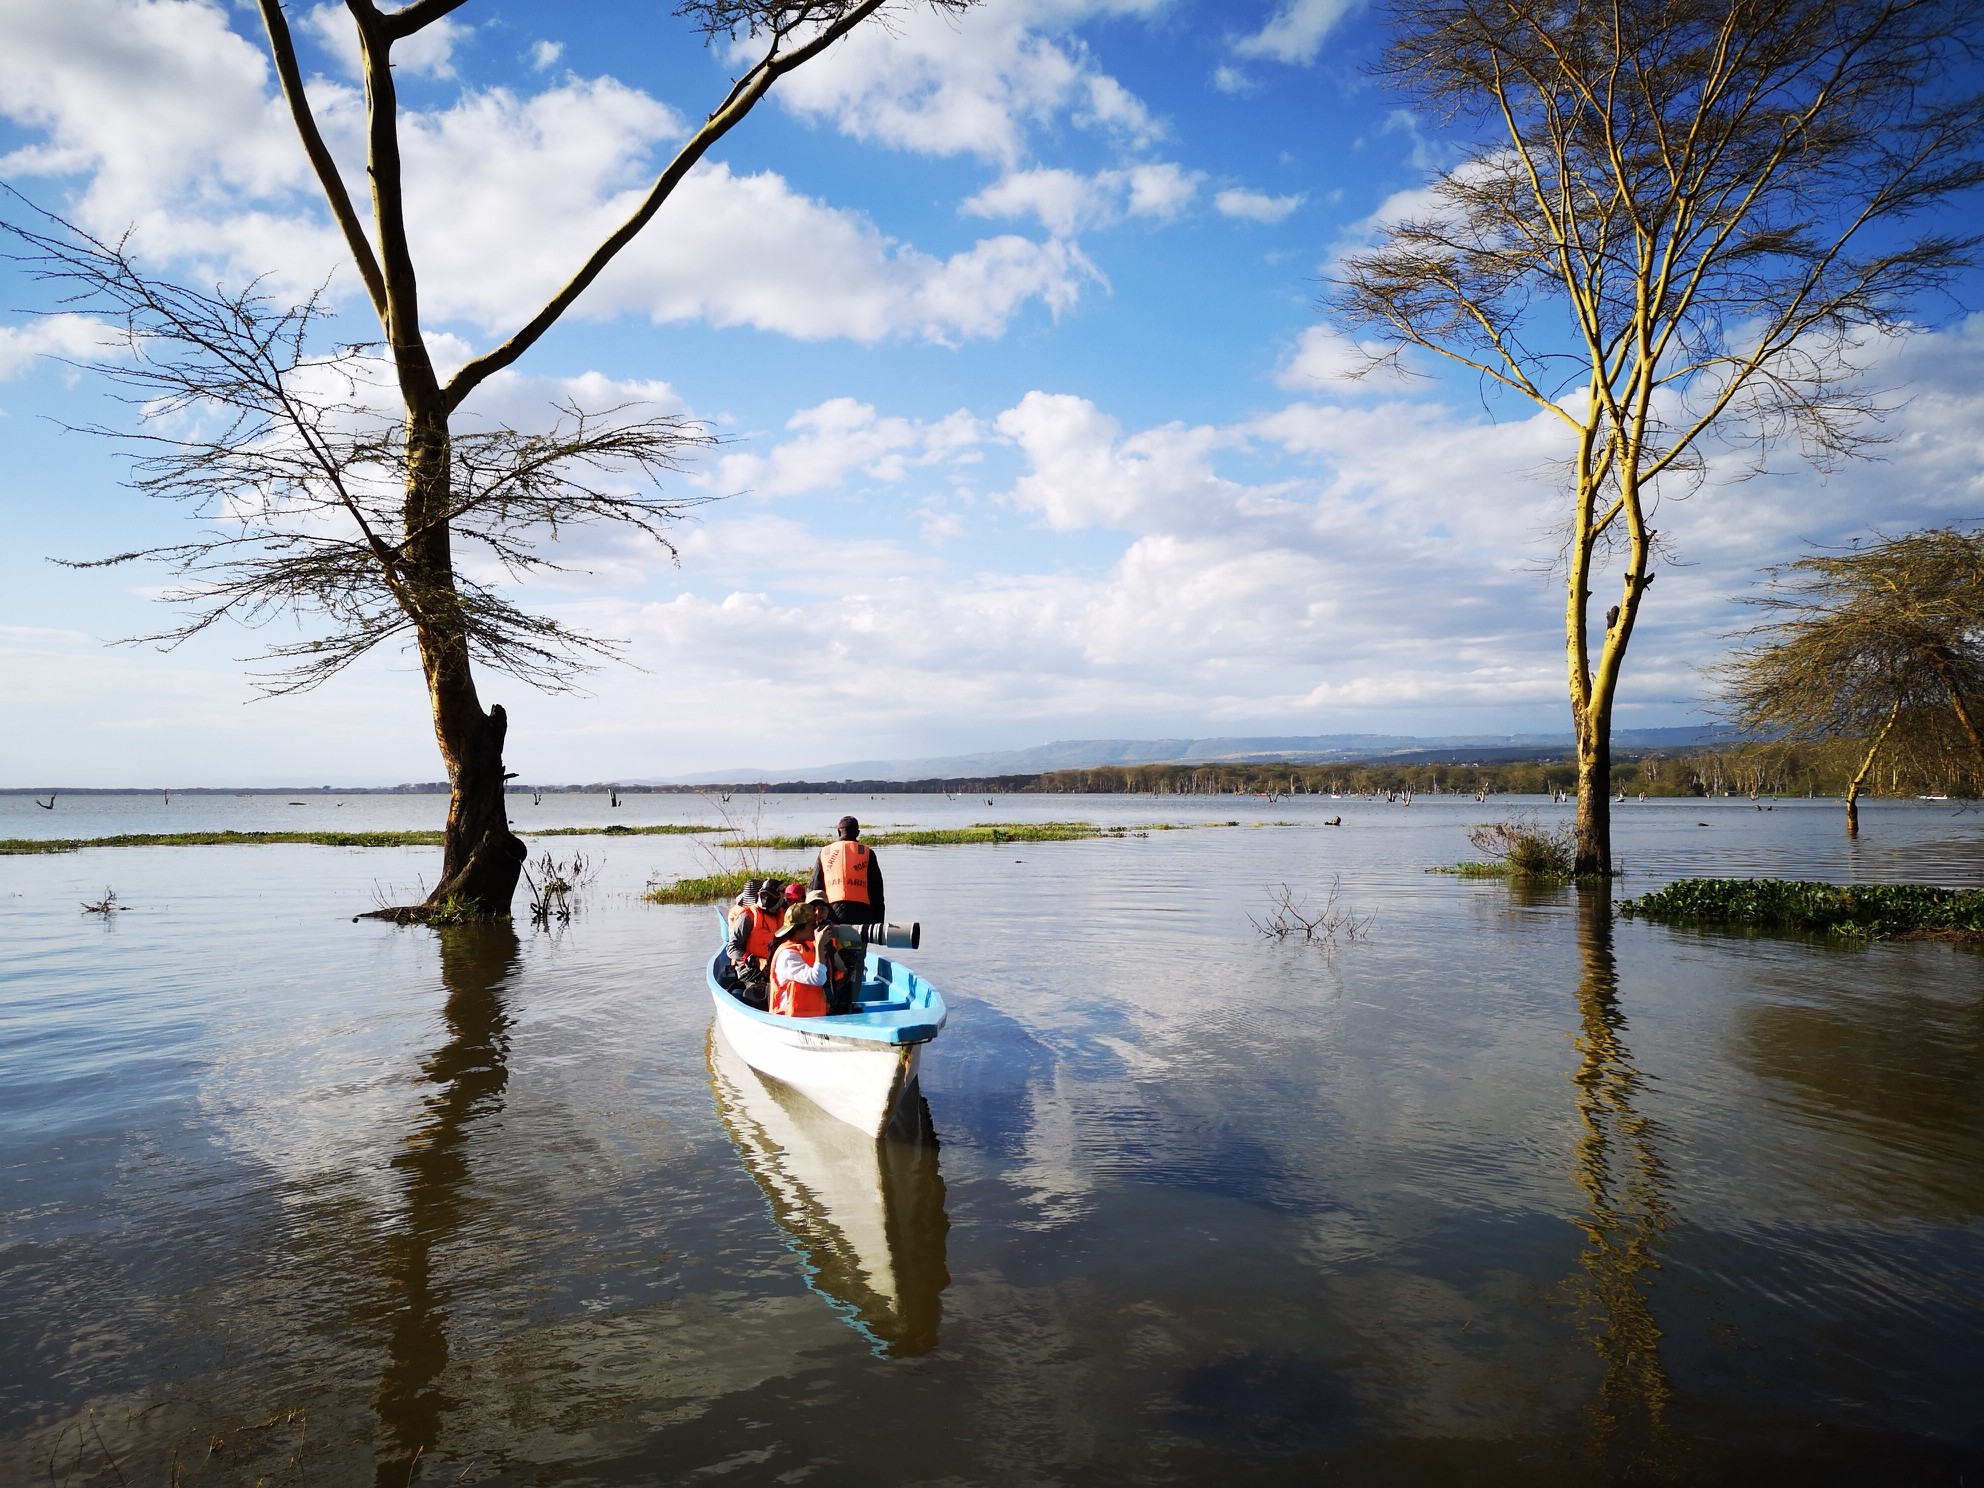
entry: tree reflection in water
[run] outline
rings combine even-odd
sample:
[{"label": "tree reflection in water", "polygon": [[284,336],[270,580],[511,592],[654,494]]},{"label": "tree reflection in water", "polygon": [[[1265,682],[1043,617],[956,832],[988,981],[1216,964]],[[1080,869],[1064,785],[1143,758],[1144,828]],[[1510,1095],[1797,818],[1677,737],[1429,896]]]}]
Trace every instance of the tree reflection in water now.
[{"label": "tree reflection in water", "polygon": [[466,1148],[475,1122],[502,1109],[510,1021],[498,993],[518,959],[519,941],[507,921],[438,930],[448,1040],[422,1063],[422,1078],[435,1088],[424,1100],[424,1115],[391,1165],[404,1185],[404,1229],[387,1240],[384,1270],[393,1307],[388,1326],[388,1358],[377,1395],[377,1412],[386,1437],[375,1465],[378,1488],[403,1488],[417,1473],[419,1456],[432,1449],[451,1404],[439,1383],[449,1360],[447,1333],[449,1291],[434,1277],[433,1257],[460,1229],[469,1170]]},{"label": "tree reflection in water", "polygon": [[1632,1065],[1624,1039],[1626,1019],[1620,1006],[1610,898],[1602,888],[1578,890],[1578,940],[1582,969],[1578,992],[1581,1026],[1575,1045],[1582,1059],[1574,1079],[1580,1130],[1574,1146],[1574,1179],[1587,1198],[1587,1209],[1573,1220],[1585,1235],[1579,1274],[1568,1285],[1580,1328],[1605,1365],[1599,1395],[1591,1410],[1593,1452],[1608,1471],[1654,1471],[1672,1456],[1673,1435],[1667,1418],[1672,1390],[1660,1353],[1662,1334],[1649,1304],[1650,1273],[1659,1270],[1658,1239],[1672,1223],[1669,1176],[1655,1148],[1657,1125],[1634,1106],[1647,1078]]}]

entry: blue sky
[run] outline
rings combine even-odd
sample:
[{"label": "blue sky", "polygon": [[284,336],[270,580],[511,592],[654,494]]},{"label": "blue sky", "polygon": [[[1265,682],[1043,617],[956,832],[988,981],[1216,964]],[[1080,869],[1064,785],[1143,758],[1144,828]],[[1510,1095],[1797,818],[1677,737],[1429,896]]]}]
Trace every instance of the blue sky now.
[{"label": "blue sky", "polygon": [[[1364,72],[1382,39],[1370,12],[1339,0],[992,0],[959,20],[913,10],[792,77],[718,149],[576,313],[483,401],[484,412],[528,424],[560,396],[642,400],[704,418],[725,442],[682,477],[682,491],[717,498],[680,532],[681,565],[624,536],[582,534],[568,545],[582,573],[528,600],[629,647],[578,696],[548,697],[490,675],[482,692],[512,711],[511,765],[530,778],[589,780],[1021,746],[1056,738],[1357,732],[1475,733],[1566,729],[1548,462],[1559,454],[1553,422],[1441,378],[1354,385],[1313,305],[1329,261],[1453,157],[1453,146]],[[310,696],[257,702],[243,664],[259,637],[219,632],[169,654],[105,643],[163,625],[159,573],[66,571],[47,562],[173,540],[188,517],[125,492],[112,451],[55,426],[121,417],[99,389],[41,353],[84,346],[87,328],[12,312],[0,320],[0,704],[0,784],[390,783],[439,773],[411,658],[381,654]],[[401,73],[428,328],[443,359],[486,348],[534,307],[724,86],[735,62],[655,6],[474,0]],[[102,234],[130,229],[148,263],[181,277],[314,285],[339,259],[261,55],[253,8],[207,0],[0,0],[0,179]],[[1629,661],[1620,722],[1654,726],[1697,718],[1701,679],[1759,566],[1868,530],[1984,515],[1984,326],[1953,310],[1869,353],[1887,383],[1907,390],[1882,460],[1820,480],[1795,463],[1669,504],[1660,521],[1682,561],[1652,594]],[[356,106],[341,7],[291,4],[317,103],[348,165]],[[13,274],[5,305],[37,309],[36,288]]]}]

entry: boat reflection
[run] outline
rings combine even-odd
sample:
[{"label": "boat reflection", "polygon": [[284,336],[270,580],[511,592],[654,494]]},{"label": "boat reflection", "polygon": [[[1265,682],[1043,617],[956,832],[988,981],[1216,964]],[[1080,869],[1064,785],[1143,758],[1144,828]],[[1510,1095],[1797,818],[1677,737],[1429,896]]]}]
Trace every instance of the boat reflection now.
[{"label": "boat reflection", "polygon": [[942,1294],[950,1282],[946,1264],[947,1219],[936,1135],[921,1091],[909,1091],[880,1138],[870,1138],[745,1064],[713,1023],[707,1041],[708,1062],[719,1118],[806,1268],[808,1285],[824,1297],[887,1358],[926,1354],[938,1343]]},{"label": "boat reflection", "polygon": [[1572,1217],[1586,1238],[1569,1288],[1579,1327],[1598,1354],[1605,1370],[1591,1414],[1593,1452],[1608,1468],[1630,1473],[1647,1469],[1670,1455],[1674,1439],[1668,1417],[1673,1391],[1661,1354],[1662,1335],[1648,1295],[1662,1234],[1672,1225],[1671,1179],[1655,1147],[1656,1124],[1635,1106],[1646,1077],[1632,1065],[1625,1039],[1626,1020],[1620,1004],[1611,907],[1605,891],[1579,890],[1578,917],[1580,1031],[1574,1043],[1581,1060],[1574,1078],[1580,1127],[1573,1149],[1573,1178],[1587,1200],[1584,1213]]},{"label": "boat reflection", "polygon": [[415,1479],[422,1454],[432,1451],[446,1418],[458,1404],[442,1386],[449,1360],[448,1327],[452,1290],[435,1275],[436,1252],[452,1242],[461,1228],[470,1172],[466,1149],[475,1123],[502,1110],[507,1073],[510,1020],[499,991],[518,961],[519,941],[507,921],[448,928],[438,933],[447,1041],[422,1063],[422,1079],[434,1088],[423,1100],[423,1117],[390,1164],[403,1182],[405,1224],[386,1244],[385,1270],[391,1304],[386,1361],[375,1405],[386,1438],[378,1453],[374,1479],[379,1488],[399,1488]]}]

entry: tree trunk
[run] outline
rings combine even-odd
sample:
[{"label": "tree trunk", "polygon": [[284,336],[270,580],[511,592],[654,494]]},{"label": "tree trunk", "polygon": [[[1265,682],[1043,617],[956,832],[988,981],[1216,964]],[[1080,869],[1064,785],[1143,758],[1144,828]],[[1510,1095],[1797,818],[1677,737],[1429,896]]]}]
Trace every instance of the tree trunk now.
[{"label": "tree trunk", "polygon": [[1874,765],[1878,753],[1899,715],[1901,703],[1898,699],[1871,744],[1858,770],[1849,785],[1846,800],[1846,834],[1849,839],[1857,838],[1859,825],[1857,803],[1862,788]]},{"label": "tree trunk", "polygon": [[[1609,878],[1613,872],[1610,832],[1612,711],[1623,664],[1640,603],[1650,582],[1651,533],[1645,528],[1638,493],[1638,440],[1613,436],[1619,474],[1619,497],[1609,516],[1599,517],[1603,484],[1600,430],[1595,422],[1585,425],[1578,454],[1579,487],[1567,578],[1566,635],[1570,693],[1576,742],[1577,784],[1575,874],[1581,877]],[[1624,518],[1628,549],[1620,603],[1607,611],[1598,636],[1596,666],[1592,658],[1591,588],[1601,535],[1609,522]]]},{"label": "tree trunk", "polygon": [[446,700],[435,690],[436,731],[449,772],[452,799],[446,828],[442,877],[423,907],[431,910],[450,899],[473,914],[508,915],[527,853],[526,845],[509,830],[504,783],[503,749],[508,719],[501,704],[482,712],[470,677],[458,688],[449,688]]},{"label": "tree trunk", "polygon": [[525,845],[509,829],[504,789],[503,751],[508,719],[500,704],[485,712],[477,696],[459,593],[455,585],[449,525],[451,458],[446,415],[436,407],[411,408],[407,423],[406,551],[415,581],[416,628],[437,740],[452,785],[441,878],[420,910],[430,913],[444,905],[472,916],[508,915],[527,852]]},{"label": "tree trunk", "polygon": [[1612,864],[1610,837],[1610,706],[1601,706],[1595,719],[1581,709],[1577,717],[1577,784],[1575,873],[1580,876],[1610,876]]}]

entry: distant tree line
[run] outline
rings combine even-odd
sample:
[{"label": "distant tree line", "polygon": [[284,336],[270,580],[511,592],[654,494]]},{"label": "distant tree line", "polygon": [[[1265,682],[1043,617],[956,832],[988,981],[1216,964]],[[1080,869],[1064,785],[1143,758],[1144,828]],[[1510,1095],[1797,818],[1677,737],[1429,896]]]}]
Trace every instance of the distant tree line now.
[{"label": "distant tree line", "polygon": [[[1564,757],[1469,763],[1385,762],[1306,764],[1259,762],[1109,766],[988,777],[680,785],[513,786],[513,791],[643,794],[939,794],[974,799],[1021,794],[1255,795],[1273,798],[1301,795],[1573,795],[1578,785],[1577,760],[1568,753]],[[1844,796],[1863,762],[1866,740],[1846,738],[1836,740],[1757,742],[1669,751],[1646,751],[1614,760],[1610,776],[1612,792],[1653,797],[1748,796]],[[1984,780],[1953,740],[1950,748],[1884,752],[1879,768],[1863,786],[1862,794],[1904,798],[1933,794],[1972,799],[1984,793]]]},{"label": "distant tree line", "polygon": [[[1308,795],[1573,794],[1578,782],[1577,760],[1569,754],[1562,758],[1450,764],[1429,763],[1145,765],[1051,772],[1019,790],[1170,795],[1213,794]],[[1666,797],[1722,795],[1843,796],[1860,763],[1860,740],[1752,744],[1698,750],[1644,753],[1614,760],[1610,774],[1612,791]],[[1889,760],[1866,793],[1889,796],[1978,795],[1980,782],[1959,754],[1927,751]]]}]

